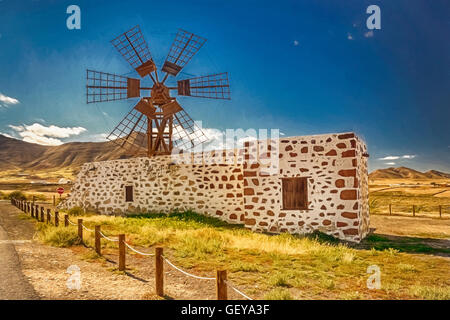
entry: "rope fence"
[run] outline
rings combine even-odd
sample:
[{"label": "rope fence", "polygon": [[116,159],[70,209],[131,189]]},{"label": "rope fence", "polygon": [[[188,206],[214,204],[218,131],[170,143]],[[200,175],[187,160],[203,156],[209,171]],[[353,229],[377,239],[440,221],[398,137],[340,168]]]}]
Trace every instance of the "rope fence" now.
[{"label": "rope fence", "polygon": [[[78,227],[78,236],[83,243],[83,229],[87,231],[95,233],[95,251],[101,256],[101,237],[108,241],[119,243],[119,271],[125,271],[126,248],[137,254],[144,256],[155,256],[155,284],[156,294],[160,296],[164,296],[164,261],[173,269],[189,277],[200,280],[216,280],[216,294],[218,300],[228,300],[227,288],[229,287],[235,292],[246,299],[254,300],[232,285],[227,278],[227,270],[217,270],[216,277],[206,277],[193,274],[186,271],[172,263],[168,258],[163,255],[163,247],[155,247],[155,253],[148,253],[142,252],[133,247],[125,241],[125,234],[118,235],[118,240],[105,235],[101,230],[101,226],[96,225],[95,229],[91,229],[84,225],[82,219],[78,219],[77,223],[71,221],[66,213],[64,216],[64,226],[67,227],[70,225]],[[54,216],[47,207],[47,221],[45,221],[44,206],[40,206],[24,200],[11,199],[11,204],[17,207],[26,213],[30,213],[31,217],[35,218],[40,222],[52,223],[53,218],[55,226],[59,226],[59,212],[55,210]]]}]

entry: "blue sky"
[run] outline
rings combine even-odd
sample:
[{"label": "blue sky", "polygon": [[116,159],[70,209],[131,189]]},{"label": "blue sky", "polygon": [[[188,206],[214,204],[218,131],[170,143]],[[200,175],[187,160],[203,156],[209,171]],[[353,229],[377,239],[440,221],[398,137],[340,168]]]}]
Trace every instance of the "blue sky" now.
[{"label": "blue sky", "polygon": [[[19,138],[27,137],[43,143],[74,141],[99,141],[119,122],[135,101],[124,101],[86,105],[85,100],[85,68],[121,74],[133,75],[128,65],[110,43],[113,38],[136,24],[140,25],[157,65],[162,65],[178,28],[182,28],[208,38],[206,44],[183,70],[179,78],[229,71],[231,81],[232,101],[220,101],[182,97],[178,100],[194,119],[203,120],[203,127],[223,130],[230,128],[278,128],[287,136],[354,131],[367,142],[370,155],[370,169],[402,165],[421,170],[435,169],[450,172],[450,43],[447,38],[450,27],[450,3],[444,0],[346,1],[319,0],[297,1],[176,1],[26,1],[0,0],[0,132]],[[76,3],[81,9],[81,30],[69,30],[66,26],[66,7]],[[366,26],[366,8],[373,3],[381,8],[381,30],[368,30]]]}]

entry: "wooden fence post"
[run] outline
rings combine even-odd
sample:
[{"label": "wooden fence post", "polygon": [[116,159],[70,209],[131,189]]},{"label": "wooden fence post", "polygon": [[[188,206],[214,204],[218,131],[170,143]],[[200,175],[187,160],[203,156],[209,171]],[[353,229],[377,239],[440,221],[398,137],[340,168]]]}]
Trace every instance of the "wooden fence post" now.
[{"label": "wooden fence post", "polygon": [[101,246],[100,229],[101,227],[98,225],[96,225],[95,228],[95,249],[97,254],[100,255],[101,255]]},{"label": "wooden fence post", "polygon": [[119,271],[125,271],[125,257],[126,253],[125,246],[125,235],[123,234],[119,234]]},{"label": "wooden fence post", "polygon": [[412,208],[413,212],[412,210],[413,214],[413,218],[415,215],[415,205],[413,205]]},{"label": "wooden fence post", "polygon": [[36,220],[40,221],[39,220],[39,205],[35,205],[35,216]]},{"label": "wooden fence post", "polygon": [[50,223],[51,223],[51,215],[50,211],[51,213],[51,209],[48,208],[47,211],[47,224]]},{"label": "wooden fence post", "polygon": [[31,217],[35,218],[34,217],[34,207],[35,206],[31,205]]},{"label": "wooden fence post", "polygon": [[82,243],[83,240],[83,226],[82,228],[83,219],[78,219],[78,236],[80,239]]},{"label": "wooden fence post", "polygon": [[164,269],[163,252],[163,248],[161,247],[156,247],[155,250],[155,276],[156,294],[159,296],[164,296]]},{"label": "wooden fence post", "polygon": [[390,203],[389,206],[389,214],[392,215],[392,208]]},{"label": "wooden fence post", "polygon": [[64,226],[67,227],[69,226],[69,218],[67,214],[65,214],[64,217]]},{"label": "wooden fence post", "polygon": [[55,211],[55,226],[58,227],[59,225],[59,212],[57,211]]},{"label": "wooden fence post", "polygon": [[27,213],[30,213],[31,209],[31,206],[29,201],[27,204]]},{"label": "wooden fence post", "polygon": [[57,205],[56,204],[55,195],[53,195],[53,206]]},{"label": "wooden fence post", "polygon": [[39,221],[44,222],[45,218],[44,217],[44,208],[45,207],[41,206],[41,218],[40,216],[41,220]]},{"label": "wooden fence post", "polygon": [[442,217],[442,207],[443,206],[439,205],[439,215],[441,219]]},{"label": "wooden fence post", "polygon": [[227,271],[225,270],[217,270],[216,280],[217,296],[217,300],[227,300],[227,286],[226,282],[227,278]]}]

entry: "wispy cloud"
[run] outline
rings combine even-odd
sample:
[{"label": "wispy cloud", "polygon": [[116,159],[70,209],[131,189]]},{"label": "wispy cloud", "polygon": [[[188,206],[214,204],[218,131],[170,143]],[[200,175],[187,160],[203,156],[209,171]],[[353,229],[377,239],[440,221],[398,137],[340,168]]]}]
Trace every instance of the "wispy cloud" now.
[{"label": "wispy cloud", "polygon": [[397,163],[393,162],[387,162],[386,165],[394,165]]},{"label": "wispy cloud", "polygon": [[412,159],[416,157],[416,155],[408,155],[392,156],[391,155],[382,158],[378,158],[378,160],[385,161],[390,160],[407,159]]},{"label": "wispy cloud", "polygon": [[399,156],[387,156],[385,157],[377,159],[380,160],[384,160],[382,161],[387,160],[396,160],[400,158]]},{"label": "wispy cloud", "polygon": [[6,133],[2,132],[0,132],[0,135],[2,135],[9,138],[14,138],[14,137]]},{"label": "wispy cloud", "polygon": [[371,30],[369,31],[365,33],[364,32],[364,37],[369,38],[373,37],[374,36],[374,32]]},{"label": "wispy cloud", "polygon": [[44,126],[38,123],[35,123],[31,125],[21,125],[17,126],[13,125],[8,126],[15,131],[21,136],[23,141],[44,145],[50,145],[54,146],[63,144],[63,142],[59,139],[63,138],[67,138],[73,135],[78,135],[88,130],[82,127],[60,127],[53,125],[48,126]]},{"label": "wispy cloud", "polygon": [[1,93],[0,94],[0,106],[7,107],[10,105],[20,104],[19,100],[5,95]]},{"label": "wispy cloud", "polygon": [[299,41],[298,40],[294,40],[293,43],[294,46],[298,46],[299,45]]},{"label": "wispy cloud", "polygon": [[353,37],[351,33],[348,33],[347,36],[348,41],[349,40],[353,40]]}]

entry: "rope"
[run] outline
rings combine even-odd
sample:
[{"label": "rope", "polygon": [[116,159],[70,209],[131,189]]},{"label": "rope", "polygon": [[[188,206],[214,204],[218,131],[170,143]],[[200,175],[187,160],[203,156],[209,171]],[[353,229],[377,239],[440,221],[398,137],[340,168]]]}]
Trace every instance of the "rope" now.
[{"label": "rope", "polygon": [[114,239],[110,238],[105,235],[100,231],[99,230],[100,235],[104,238],[110,241],[116,242],[120,241],[118,239]]},{"label": "rope", "polygon": [[172,267],[182,273],[186,275],[197,279],[204,280],[214,280],[217,278],[203,277],[197,276],[189,273],[177,267],[173,264],[165,257],[163,255],[164,260]]},{"label": "rope", "polygon": [[69,220],[71,219],[67,219],[70,224],[76,226],[77,224],[72,222],[72,221]]},{"label": "rope", "polygon": [[94,232],[94,230],[92,229],[87,228],[83,223],[82,226],[85,230],[92,232]]},{"label": "rope", "polygon": [[125,244],[128,248],[136,253],[141,254],[139,255],[149,256],[153,256],[156,254],[148,253],[144,253],[137,250],[130,246],[128,243],[124,242]]},{"label": "rope", "polygon": [[253,299],[249,297],[245,294],[233,286],[226,280],[225,279],[225,283],[236,292],[244,297],[249,300],[253,300]]}]

